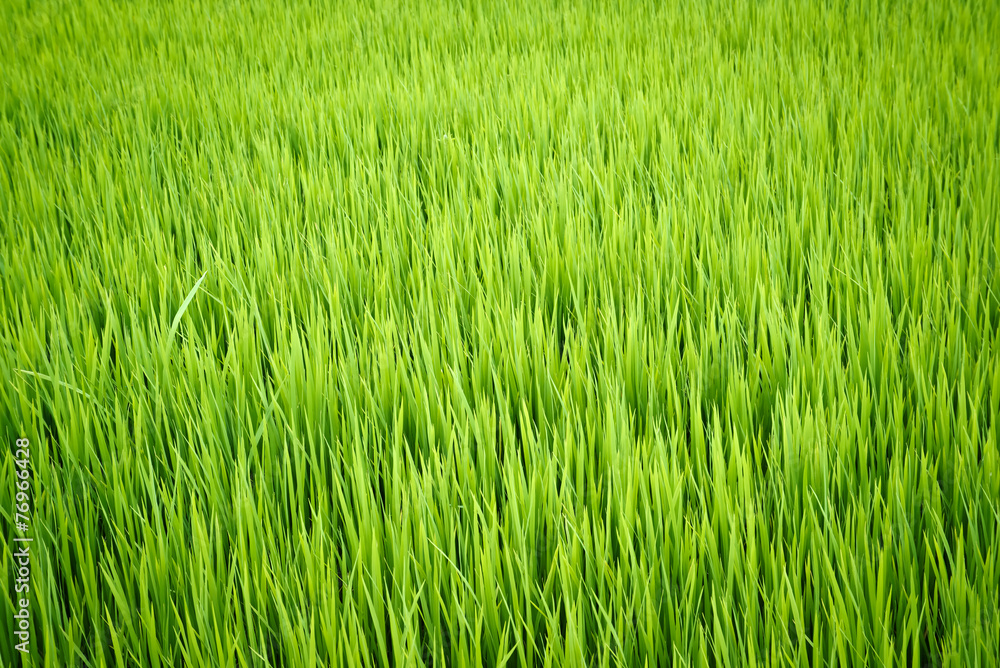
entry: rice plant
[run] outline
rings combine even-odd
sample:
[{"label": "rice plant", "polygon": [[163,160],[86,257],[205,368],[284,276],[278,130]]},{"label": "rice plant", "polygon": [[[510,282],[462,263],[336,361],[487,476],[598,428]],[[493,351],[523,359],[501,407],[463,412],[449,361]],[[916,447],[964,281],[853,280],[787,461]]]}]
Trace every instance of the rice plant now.
[{"label": "rice plant", "polygon": [[[10,0],[0,4],[0,392],[2,563],[0,666],[997,666],[1000,653],[1000,5],[974,1],[496,2],[226,2]],[[31,441],[31,651],[15,650],[15,440]]]}]

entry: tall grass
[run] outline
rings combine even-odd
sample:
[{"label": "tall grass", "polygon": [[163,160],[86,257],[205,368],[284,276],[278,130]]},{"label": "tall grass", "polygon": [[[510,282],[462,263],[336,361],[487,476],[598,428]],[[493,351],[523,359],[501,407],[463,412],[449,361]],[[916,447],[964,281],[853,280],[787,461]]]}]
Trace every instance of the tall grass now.
[{"label": "tall grass", "polygon": [[[33,656],[24,666],[676,665],[996,665],[1000,650],[1000,279],[1000,10],[994,2],[478,3],[122,3],[9,0],[0,6],[0,417],[3,442],[31,438],[34,470]],[[13,666],[13,587],[4,588],[0,610],[0,663]],[[10,527],[15,464],[0,459],[0,508]],[[3,573],[12,582],[10,531],[4,530]]]}]

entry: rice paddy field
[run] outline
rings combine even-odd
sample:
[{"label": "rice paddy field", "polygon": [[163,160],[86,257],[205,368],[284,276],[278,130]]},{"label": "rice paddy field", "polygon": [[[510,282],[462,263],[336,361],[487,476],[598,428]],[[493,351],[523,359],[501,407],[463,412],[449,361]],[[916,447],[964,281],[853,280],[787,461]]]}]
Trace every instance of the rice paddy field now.
[{"label": "rice paddy field", "polygon": [[[0,5],[0,504],[3,520],[0,666],[997,666],[1000,653],[1000,9],[996,2],[478,2],[138,2],[7,0]],[[17,439],[30,441],[29,525],[15,531],[19,472]],[[30,595],[15,592],[17,536],[31,536]],[[28,653],[16,649],[19,605],[31,610]]]}]

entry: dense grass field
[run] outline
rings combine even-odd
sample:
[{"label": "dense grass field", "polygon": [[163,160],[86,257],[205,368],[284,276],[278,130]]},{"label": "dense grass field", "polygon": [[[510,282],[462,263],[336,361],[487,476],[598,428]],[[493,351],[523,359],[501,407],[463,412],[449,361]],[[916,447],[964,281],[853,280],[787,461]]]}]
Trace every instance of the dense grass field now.
[{"label": "dense grass field", "polygon": [[[0,498],[5,586],[0,611],[0,666],[511,666],[998,666],[1000,628],[1000,7],[994,2],[672,2],[258,3],[9,0],[0,4]],[[31,655],[15,651],[15,451],[17,438],[30,439]]]}]

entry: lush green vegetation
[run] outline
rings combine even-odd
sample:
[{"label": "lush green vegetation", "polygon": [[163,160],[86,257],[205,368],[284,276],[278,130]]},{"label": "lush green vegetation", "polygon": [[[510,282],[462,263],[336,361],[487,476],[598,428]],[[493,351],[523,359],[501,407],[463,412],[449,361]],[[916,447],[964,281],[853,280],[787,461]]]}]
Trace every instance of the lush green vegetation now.
[{"label": "lush green vegetation", "polygon": [[[580,665],[995,665],[1000,654],[1000,265],[1000,7],[988,2],[688,3],[405,3],[253,4],[9,0],[0,6],[0,376],[0,429],[6,448],[23,435],[33,441],[33,665],[61,666]],[[0,461],[5,577],[0,664],[13,665],[12,455]]]}]

